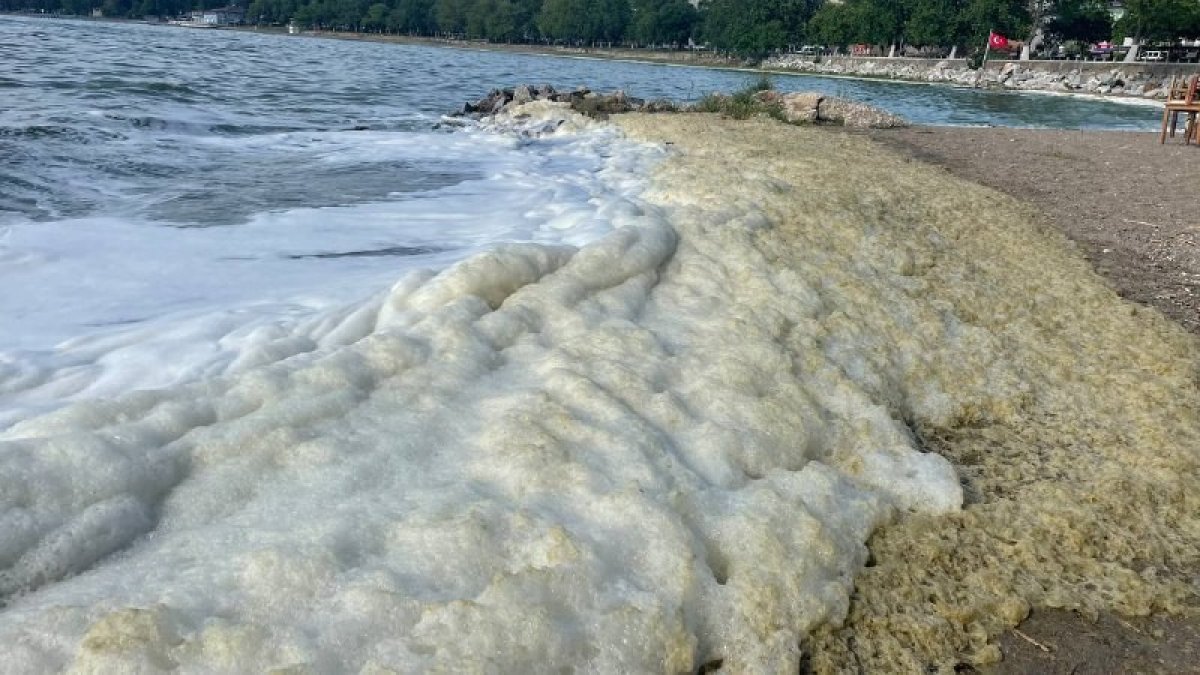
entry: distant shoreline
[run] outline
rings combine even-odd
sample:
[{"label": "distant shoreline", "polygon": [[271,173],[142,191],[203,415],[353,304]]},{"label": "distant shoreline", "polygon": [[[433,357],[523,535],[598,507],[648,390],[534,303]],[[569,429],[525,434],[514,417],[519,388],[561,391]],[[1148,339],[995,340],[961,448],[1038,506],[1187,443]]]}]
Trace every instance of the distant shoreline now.
[{"label": "distant shoreline", "polygon": [[[293,36],[288,35],[286,28],[270,26],[229,26],[215,29],[296,37],[410,45],[554,57],[634,62],[651,64],[692,67],[771,75],[793,75],[834,79],[845,79],[918,85],[964,87],[962,83],[859,73],[830,73],[752,65],[746,60],[707,51],[661,50],[621,48],[587,48],[546,45],[493,43],[482,40],[468,40],[376,33],[352,33],[336,31],[306,31]],[[1050,88],[1008,88],[985,84],[984,89],[997,92],[1067,96],[1131,105],[1159,106],[1161,101],[1139,95],[1066,91]],[[20,13],[0,13],[0,16],[65,19],[158,25],[168,24],[126,19]],[[887,60],[901,66],[928,60],[901,58]],[[1112,63],[1115,69],[1124,64]]]},{"label": "distant shoreline", "polygon": [[[491,43],[481,40],[459,40],[402,35],[349,33],[334,31],[307,31],[292,37],[317,38],[427,46],[446,48],[543,56],[633,62],[663,65],[692,67],[760,74],[816,77],[826,79],[844,79],[930,86],[963,86],[955,83],[864,74],[808,72],[796,69],[766,67],[751,65],[745,60],[704,51],[672,51],[620,48],[585,48],[544,45]],[[1046,88],[1015,89],[985,85],[987,91],[1023,94],[1038,94],[1074,97],[1129,105],[1154,106],[1162,105],[1159,101],[1135,95],[1099,94],[1081,91],[1062,91]],[[286,29],[273,27],[237,27],[232,30],[286,35]],[[922,59],[897,58],[896,63],[918,62]]]}]

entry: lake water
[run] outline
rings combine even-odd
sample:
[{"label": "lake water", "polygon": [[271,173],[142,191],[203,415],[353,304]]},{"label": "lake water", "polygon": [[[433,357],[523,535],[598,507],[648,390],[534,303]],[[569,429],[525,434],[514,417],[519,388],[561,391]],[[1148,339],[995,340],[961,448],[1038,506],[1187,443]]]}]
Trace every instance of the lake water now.
[{"label": "lake water", "polygon": [[[793,421],[756,402],[767,393],[720,392],[758,377],[738,357],[738,336],[707,325],[706,298],[680,294],[678,307],[647,313],[649,292],[677,237],[663,212],[643,201],[652,171],[670,149],[629,140],[605,125],[548,117],[435,131],[440,116],[495,87],[531,81],[685,100],[742,87],[753,76],[737,72],[139,25],[2,17],[0,21],[0,475],[0,643],[5,672],[38,672],[70,666],[101,671],[179,664],[258,670],[302,665],[315,672],[508,664],[513,673],[591,663],[598,670],[644,669],[666,649],[688,663],[698,638],[716,645],[733,604],[754,599],[726,589],[720,554],[701,561],[708,609],[701,613],[677,571],[706,556],[693,531],[776,550],[760,516],[791,523],[800,508],[811,526],[792,543],[813,556],[801,600],[811,621],[837,614],[869,533],[891,504],[953,509],[962,496],[948,463],[916,451],[882,405],[851,402],[844,390],[827,407],[846,412],[805,443],[855,437],[866,455],[854,461],[889,480],[902,473],[907,497],[863,491],[816,462],[769,477],[770,489],[744,492],[732,449],[744,447],[751,464],[783,456]],[[778,76],[782,90],[815,89],[872,102],[921,123],[1148,129],[1154,110],[1099,101],[862,81]],[[605,398],[635,375],[652,378],[638,411]],[[657,415],[680,426],[670,434],[643,423]],[[693,327],[712,347],[688,354]],[[695,315],[692,329],[672,318],[680,307]],[[591,363],[590,379],[571,374],[578,363]],[[825,396],[818,381],[800,399]]]}]

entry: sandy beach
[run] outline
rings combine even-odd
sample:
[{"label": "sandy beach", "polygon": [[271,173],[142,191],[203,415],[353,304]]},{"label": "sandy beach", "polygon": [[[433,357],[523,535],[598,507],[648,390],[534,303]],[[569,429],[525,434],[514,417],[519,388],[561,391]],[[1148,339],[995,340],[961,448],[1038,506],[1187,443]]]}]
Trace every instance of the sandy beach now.
[{"label": "sandy beach", "polygon": [[[1114,132],[1010,129],[924,128],[870,131],[871,138],[917,161],[929,163],[964,179],[983,184],[1033,205],[1045,221],[1065,234],[1104,279],[1123,298],[1158,310],[1193,333],[1200,333],[1200,252],[1196,189],[1200,188],[1200,148],[1184,146],[1174,139],[1160,146],[1157,134]],[[1075,611],[1035,610],[1016,632],[1006,633],[1001,642],[1005,660],[980,672],[997,674],[1040,673],[1193,672],[1200,657],[1200,621],[1194,616],[1123,617],[1112,613],[1086,617]]]},{"label": "sandy beach", "polygon": [[989,186],[1035,206],[1047,220],[1078,245],[1080,251],[1123,298],[1156,308],[1194,333],[1200,332],[1200,216],[1197,210],[1200,186],[1200,148],[1184,145],[1176,138],[1160,146],[1157,134],[1146,133],[978,128],[934,128],[926,127],[872,132],[870,137],[917,160],[931,163],[963,178]]},{"label": "sandy beach", "polygon": [[[735,186],[739,175],[761,173],[775,177],[796,210],[773,213],[776,223],[835,224],[846,208],[911,242],[916,224],[932,227],[964,251],[957,270],[922,264],[928,292],[943,296],[1008,346],[1002,359],[1011,366],[1037,353],[1051,379],[990,410],[976,410],[948,425],[911,425],[928,448],[952,460],[969,495],[963,513],[935,518],[912,517],[881,529],[870,542],[872,561],[859,577],[845,626],[820,628],[805,641],[806,667],[813,672],[1183,672],[1194,666],[1196,622],[1169,616],[1195,611],[1197,558],[1194,493],[1197,465],[1193,437],[1199,421],[1195,381],[1197,342],[1179,324],[1195,329],[1195,306],[1187,292],[1196,249],[1169,243],[1187,241],[1189,199],[1178,185],[1197,184],[1195,166],[1184,164],[1196,148],[1162,147],[1149,135],[973,129],[913,129],[870,132],[870,139],[846,133],[680,116],[635,123],[641,134],[680,145]],[[696,145],[713,134],[725,140],[720,156]],[[871,157],[870,162],[829,161],[836,157]]]}]

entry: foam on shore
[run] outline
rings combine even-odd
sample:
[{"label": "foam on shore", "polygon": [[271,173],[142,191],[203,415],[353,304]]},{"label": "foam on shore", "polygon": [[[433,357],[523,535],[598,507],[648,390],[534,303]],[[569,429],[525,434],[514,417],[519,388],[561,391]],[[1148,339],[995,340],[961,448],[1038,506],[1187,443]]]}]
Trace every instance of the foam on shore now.
[{"label": "foam on shore", "polygon": [[[718,659],[729,672],[797,672],[802,643],[829,669],[858,660],[887,673],[982,654],[989,633],[1037,599],[1078,589],[1077,603],[1168,603],[1184,592],[1169,573],[1135,581],[1126,572],[1141,551],[1166,567],[1197,556],[1196,439],[1195,343],[1157,317],[1136,317],[1054,239],[1026,224],[1026,214],[996,195],[905,164],[862,139],[763,122],[676,115],[620,119],[628,134],[675,148],[645,193],[622,202],[611,233],[583,245],[503,244],[434,276],[408,275],[367,311],[371,330],[344,345],[166,389],[74,404],[0,432],[0,637],[9,672],[147,670],[296,670],[312,672],[691,672]],[[972,576],[951,565],[957,544],[977,557],[980,570],[1013,569],[1013,577]],[[834,627],[846,621],[867,654],[841,653]],[[539,105],[523,120],[540,129],[562,111]],[[1047,547],[1041,561],[1012,554],[1027,544]],[[871,568],[865,541],[883,526]],[[1155,521],[1157,507],[1168,504],[1172,518]],[[1113,550],[1090,545],[1103,532]]]},{"label": "foam on shore", "polygon": [[[10,672],[176,666],[260,670],[298,665],[319,672],[466,670],[542,673],[568,667],[609,672],[685,672],[715,658],[763,673],[797,665],[799,634],[845,615],[853,573],[865,562],[867,535],[895,511],[937,513],[959,508],[962,489],[945,459],[920,452],[907,428],[888,413],[886,397],[903,395],[870,369],[837,362],[861,341],[851,323],[828,335],[824,348],[805,335],[825,311],[820,280],[779,275],[753,241],[769,224],[757,210],[722,203],[717,190],[713,209],[627,206],[612,233],[579,249],[531,244],[499,246],[429,279],[406,277],[370,314],[371,333],[337,350],[304,354],[228,377],[75,405],[4,431],[0,465],[3,530],[0,631]],[[915,404],[945,415],[945,394],[923,387]]]},{"label": "foam on shore", "polygon": [[821,290],[824,310],[813,324],[796,324],[794,340],[804,335],[891,411],[927,449],[952,460],[964,487],[966,508],[943,515],[902,518],[881,528],[871,539],[872,564],[858,574],[850,613],[844,625],[824,624],[802,641],[813,672],[956,672],[961,664],[983,664],[1000,658],[993,638],[1023,619],[1032,606],[1145,615],[1153,611],[1197,611],[1200,599],[1195,575],[1200,563],[1200,386],[1200,350],[1194,337],[1153,310],[1121,302],[1059,233],[1040,226],[1037,214],[1003,195],[894,154],[861,137],[752,121],[742,124],[690,115],[667,119],[637,117],[621,122],[635,137],[673,141],[689,161],[668,163],[649,199],[703,210],[717,206],[705,194],[725,185],[724,201],[764,215],[753,239],[775,277],[812,280]]}]

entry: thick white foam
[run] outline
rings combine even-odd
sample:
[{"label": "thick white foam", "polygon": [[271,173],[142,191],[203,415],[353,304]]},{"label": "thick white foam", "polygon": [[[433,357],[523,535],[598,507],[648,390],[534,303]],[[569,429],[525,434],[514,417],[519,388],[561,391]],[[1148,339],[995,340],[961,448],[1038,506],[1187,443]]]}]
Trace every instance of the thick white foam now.
[{"label": "thick white foam", "polygon": [[611,213],[612,232],[581,248],[533,243],[500,245],[431,277],[411,274],[373,303],[360,305],[362,334],[342,345],[174,387],[73,404],[0,433],[0,594],[11,602],[0,615],[7,671],[181,669],[188,671],[299,669],[316,672],[549,671],[683,672],[715,657],[746,673],[796,669],[800,633],[846,614],[853,574],[866,559],[865,538],[896,508],[937,512],[957,508],[963,498],[952,468],[938,456],[922,454],[882,404],[889,375],[845,358],[855,331],[831,333],[826,345],[810,344],[788,327],[813,320],[820,308],[815,282],[771,265],[752,240],[768,220],[751,205],[730,206],[718,193],[661,195],[665,212],[629,199]]},{"label": "thick white foam", "polygon": [[445,133],[353,132],[279,135],[249,140],[213,137],[202,143],[239,146],[239,151],[253,153],[258,146],[293,147],[299,160],[351,165],[397,158],[429,168],[459,162],[482,177],[441,189],[398,196],[394,201],[260,213],[243,225],[191,228],[112,217],[10,224],[0,230],[0,287],[22,291],[0,295],[0,428],[36,412],[49,410],[68,401],[171,385],[350,342],[372,330],[367,318],[380,301],[378,294],[409,271],[441,269],[496,242],[513,241],[583,244],[610,230],[641,187],[646,165],[662,155],[656,148],[620,141],[611,130],[576,128],[553,135],[538,134],[540,127],[509,124],[506,128]]}]

